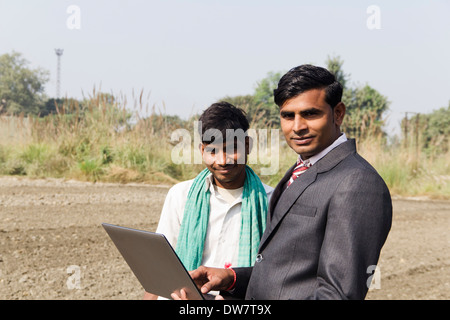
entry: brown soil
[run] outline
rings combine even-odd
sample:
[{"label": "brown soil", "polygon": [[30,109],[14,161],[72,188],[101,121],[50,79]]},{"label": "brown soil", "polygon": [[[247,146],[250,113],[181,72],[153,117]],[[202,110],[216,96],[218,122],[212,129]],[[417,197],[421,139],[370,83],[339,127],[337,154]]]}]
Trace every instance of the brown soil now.
[{"label": "brown soil", "polygon": [[[105,222],[146,230],[154,231],[158,223],[159,215],[168,187],[135,184],[127,185],[65,181],[52,179],[40,180],[19,179],[14,177],[1,177],[0,185],[0,299],[142,299],[143,290],[101,226]],[[449,223],[450,201],[394,199],[394,214],[393,225],[379,262],[380,278],[375,277],[374,289],[368,292],[367,299],[450,299],[450,280]],[[74,281],[78,274],[80,282]]]}]

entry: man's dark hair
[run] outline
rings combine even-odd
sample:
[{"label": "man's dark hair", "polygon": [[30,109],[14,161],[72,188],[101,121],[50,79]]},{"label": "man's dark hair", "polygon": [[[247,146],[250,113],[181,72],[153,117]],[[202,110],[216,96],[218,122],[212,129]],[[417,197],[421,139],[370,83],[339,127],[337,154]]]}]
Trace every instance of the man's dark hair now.
[{"label": "man's dark hair", "polygon": [[333,108],[341,101],[343,89],[342,85],[338,82],[333,74],[326,69],[321,67],[305,64],[306,65],[301,65],[291,69],[281,78],[278,84],[278,88],[274,90],[274,102],[280,107],[289,99],[293,98],[304,92],[313,89],[326,89],[326,94],[325,101]]},{"label": "man's dark hair", "polygon": [[203,112],[199,119],[201,122],[201,138],[203,143],[210,143],[214,142],[214,138],[204,134],[209,129],[218,130],[221,134],[225,142],[228,133],[229,136],[231,130],[235,131],[241,129],[245,134],[249,128],[249,123],[247,119],[245,111],[227,102],[222,101],[213,104]]}]

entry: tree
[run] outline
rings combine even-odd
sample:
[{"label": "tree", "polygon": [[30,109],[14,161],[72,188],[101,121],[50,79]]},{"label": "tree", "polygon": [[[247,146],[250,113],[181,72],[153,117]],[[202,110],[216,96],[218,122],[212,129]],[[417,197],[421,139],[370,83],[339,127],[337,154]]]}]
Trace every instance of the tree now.
[{"label": "tree", "polygon": [[344,62],[345,61],[341,60],[340,56],[332,57],[328,56],[327,58],[326,65],[327,63],[327,68],[330,72],[334,74],[338,82],[340,82],[344,89],[346,88],[348,79],[349,79],[350,75],[343,72],[342,67],[342,66]]},{"label": "tree", "polygon": [[227,96],[220,100],[225,101],[233,105],[242,109],[246,112],[248,120],[253,128],[263,121],[262,119],[265,115],[265,112],[260,112],[260,108],[256,102],[253,95],[241,95],[237,96]]},{"label": "tree", "polygon": [[414,138],[421,140],[414,142],[419,144],[418,147],[428,153],[437,154],[446,154],[450,149],[450,100],[447,108],[443,107],[427,114],[416,114],[410,119],[402,119],[402,130],[405,134],[404,139],[406,145],[410,145]]},{"label": "tree", "polygon": [[343,62],[338,55],[337,57],[328,57],[326,63],[328,70],[333,73],[338,81],[340,81],[344,88],[342,101],[346,106],[346,116],[342,125],[342,131],[352,138],[363,139],[372,136],[385,136],[382,126],[384,125],[383,115],[388,109],[389,103],[387,98],[381,94],[375,89],[367,85],[352,88],[348,86],[349,76],[342,69]]},{"label": "tree", "polygon": [[342,130],[352,137],[359,138],[366,138],[370,136],[386,136],[382,128],[384,124],[383,114],[388,108],[389,103],[386,97],[380,94],[378,91],[366,84],[365,86],[346,89],[342,100],[346,106],[346,116],[342,126]]},{"label": "tree", "polygon": [[0,56],[0,112],[7,112],[13,114],[26,113],[37,115],[44,104],[45,99],[44,90],[44,85],[49,79],[49,72],[40,68],[32,69],[28,67],[29,62],[23,58],[21,54],[13,51],[11,54],[4,54]]},{"label": "tree", "polygon": [[278,82],[281,77],[281,72],[269,72],[266,77],[256,83],[256,86],[253,95],[233,96],[235,97],[228,96],[222,99],[222,100],[230,103],[245,110],[249,121],[253,127],[279,127],[280,122],[279,117],[279,108],[274,102],[273,90],[277,88]]},{"label": "tree", "polygon": [[254,98],[254,102],[261,115],[262,125],[270,127],[279,127],[280,122],[279,117],[279,108],[274,102],[274,94],[273,92],[277,87],[282,74],[281,72],[268,72],[266,77],[259,81],[256,86],[253,96]]}]

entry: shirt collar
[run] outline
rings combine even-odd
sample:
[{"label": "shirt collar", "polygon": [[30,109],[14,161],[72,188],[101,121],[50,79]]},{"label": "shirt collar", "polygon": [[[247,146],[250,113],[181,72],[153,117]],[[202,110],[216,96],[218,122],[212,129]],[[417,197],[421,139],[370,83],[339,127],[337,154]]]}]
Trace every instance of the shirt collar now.
[{"label": "shirt collar", "polygon": [[[214,184],[213,181],[213,177],[212,173],[210,173],[206,176],[205,180],[206,188],[210,190],[211,192],[215,194]],[[273,190],[270,186],[268,186],[263,183],[263,186],[267,194],[268,194],[274,191]]]},{"label": "shirt collar", "polygon": [[[211,173],[207,175],[205,179],[206,189],[204,190],[209,190],[212,196],[217,198],[218,196],[222,199],[223,199],[220,195],[218,191],[216,190],[214,186],[213,177],[212,173]],[[234,205],[237,203],[241,203],[242,201],[242,195],[244,194],[242,194],[231,204]]]},{"label": "shirt collar", "polygon": [[206,176],[205,180],[206,188],[210,190],[212,192],[214,192],[213,181],[213,177],[212,173],[210,173]]},{"label": "shirt collar", "polygon": [[317,154],[303,161],[300,155],[299,155],[297,160],[297,164],[301,161],[308,165],[308,164],[313,165],[322,158],[329,152],[335,148],[339,145],[347,141],[347,139],[345,133],[342,133],[332,144]]}]

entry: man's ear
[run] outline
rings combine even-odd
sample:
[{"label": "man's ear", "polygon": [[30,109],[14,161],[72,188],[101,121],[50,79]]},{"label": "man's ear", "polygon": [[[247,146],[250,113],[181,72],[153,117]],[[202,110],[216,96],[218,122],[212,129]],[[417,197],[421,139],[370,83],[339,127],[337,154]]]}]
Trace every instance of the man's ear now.
[{"label": "man's ear", "polygon": [[341,126],[342,125],[346,110],[345,104],[343,102],[339,102],[334,108],[333,111],[334,121],[337,126]]},{"label": "man's ear", "polygon": [[204,145],[203,143],[199,143],[199,145],[198,145],[201,155],[203,155],[205,146]]}]

